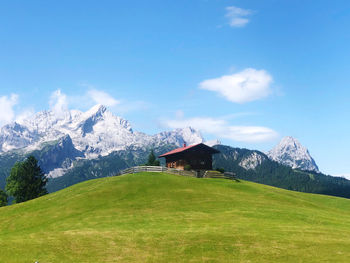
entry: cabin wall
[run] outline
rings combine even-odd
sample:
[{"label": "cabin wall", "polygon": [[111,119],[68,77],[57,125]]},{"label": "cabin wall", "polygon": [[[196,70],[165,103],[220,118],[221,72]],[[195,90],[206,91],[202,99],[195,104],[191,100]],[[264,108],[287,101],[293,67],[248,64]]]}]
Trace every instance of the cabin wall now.
[{"label": "cabin wall", "polygon": [[198,152],[193,151],[193,152],[180,153],[178,154],[166,157],[166,167],[170,168],[174,168],[184,170],[185,166],[188,164],[190,165],[192,170],[212,170],[212,156],[210,153],[202,152],[198,151]]},{"label": "cabin wall", "polygon": [[189,163],[184,159],[184,155],[181,153],[179,153],[179,154],[166,157],[166,167],[170,168],[174,168],[184,170],[185,166]]},{"label": "cabin wall", "polygon": [[212,155],[207,153],[189,153],[187,154],[186,154],[185,158],[193,170],[212,170]]}]

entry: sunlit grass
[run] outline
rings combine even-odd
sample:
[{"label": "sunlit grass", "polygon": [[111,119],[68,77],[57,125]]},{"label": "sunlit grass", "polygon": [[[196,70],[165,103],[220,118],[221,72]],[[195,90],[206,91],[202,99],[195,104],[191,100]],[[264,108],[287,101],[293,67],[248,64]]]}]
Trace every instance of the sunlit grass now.
[{"label": "sunlit grass", "polygon": [[348,262],[350,257],[350,200],[340,198],[294,192],[243,181],[239,182],[221,179],[201,179],[156,173],[144,173],[88,181],[38,199],[4,208],[0,208],[0,262],[161,262]]}]

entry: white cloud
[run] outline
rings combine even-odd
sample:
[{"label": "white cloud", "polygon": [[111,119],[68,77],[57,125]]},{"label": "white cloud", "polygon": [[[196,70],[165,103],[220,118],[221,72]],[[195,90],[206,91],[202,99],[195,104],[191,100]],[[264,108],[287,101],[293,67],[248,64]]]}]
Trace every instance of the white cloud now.
[{"label": "white cloud", "polygon": [[258,126],[230,126],[229,125],[228,130],[223,136],[225,138],[230,139],[235,141],[246,142],[260,142],[269,141],[273,140],[278,137],[278,133],[271,129],[266,127]]},{"label": "white cloud", "polygon": [[237,103],[243,103],[261,99],[267,96],[271,93],[271,88],[270,86],[273,80],[272,76],[264,70],[257,70],[252,68],[248,68],[240,72],[230,75],[225,75],[218,78],[210,79],[202,81],[199,85],[200,89],[208,90],[217,92],[228,100]]},{"label": "white cloud", "polygon": [[229,139],[233,141],[254,143],[252,142],[263,142],[273,140],[278,137],[278,133],[270,128],[258,126],[236,126],[229,124],[226,120],[222,119],[216,119],[208,117],[194,117],[196,118],[182,119],[168,120],[164,120],[163,123],[166,126],[170,128],[184,128],[189,126],[199,130],[206,133],[214,135],[219,138]]},{"label": "white cloud", "polygon": [[[111,107],[115,113],[117,110],[119,115],[127,112],[145,110],[152,106],[150,104],[143,101],[128,101],[130,100],[121,101],[114,98],[109,94],[92,86],[87,86],[89,89],[84,93],[74,96],[69,96],[58,89],[52,92],[49,99],[49,109],[59,118],[64,118],[69,111],[70,105],[80,110],[86,110],[86,107],[91,107],[97,104],[101,104],[107,107]],[[27,119],[36,113],[34,108],[23,108],[15,113],[14,106],[18,105],[19,97],[17,94],[12,94],[8,96],[0,96],[0,127],[11,122],[15,121],[19,123],[23,123]]]},{"label": "white cloud", "polygon": [[108,107],[112,107],[117,105],[118,104],[121,102],[115,99],[109,94],[103,91],[98,90],[94,89],[90,89],[87,94],[96,104],[101,104]]},{"label": "white cloud", "polygon": [[57,89],[59,90],[54,91],[51,95],[49,103],[50,104],[50,108],[58,117],[62,117],[64,116],[68,109],[68,104],[67,95],[61,92],[61,90]]},{"label": "white cloud", "polygon": [[10,122],[15,118],[15,113],[13,108],[18,102],[18,95],[16,94],[12,94],[9,96],[4,96],[0,97],[0,126],[1,126]]},{"label": "white cloud", "polygon": [[132,111],[145,110],[149,108],[150,104],[146,102],[142,101],[118,100],[108,93],[102,90],[96,89],[93,85],[81,84],[83,86],[88,88],[86,92],[78,95],[71,95],[69,96],[65,94],[60,90],[57,90],[52,93],[50,100],[50,109],[57,115],[55,116],[64,117],[68,109],[72,107],[79,110],[85,110],[99,104],[103,105],[107,107],[114,112],[118,114],[123,114]]},{"label": "white cloud", "polygon": [[244,9],[233,6],[228,6],[230,7],[226,7],[226,17],[227,17],[229,21],[229,25],[232,27],[242,27],[246,25],[249,21],[248,17],[251,15],[252,15],[253,11],[252,10]]},{"label": "white cloud", "polygon": [[21,124],[26,120],[34,115],[35,115],[35,110],[33,108],[30,108],[26,109],[16,116],[16,122]]}]

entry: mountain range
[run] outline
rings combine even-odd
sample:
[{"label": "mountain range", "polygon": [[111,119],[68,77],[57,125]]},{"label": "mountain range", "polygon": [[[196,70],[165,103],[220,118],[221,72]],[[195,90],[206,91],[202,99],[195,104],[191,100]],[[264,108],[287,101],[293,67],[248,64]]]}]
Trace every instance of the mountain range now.
[{"label": "mountain range", "polygon": [[50,178],[62,176],[69,169],[73,168],[73,161],[83,159],[94,159],[106,156],[114,152],[123,151],[131,147],[135,149],[143,149],[156,148],[163,145],[171,145],[180,146],[185,143],[189,145],[197,143],[204,142],[202,135],[197,131],[191,128],[178,129],[171,131],[162,132],[152,136],[144,133],[133,131],[129,122],[122,118],[114,115],[102,105],[97,105],[86,112],[72,110],[57,114],[52,111],[46,111],[40,112],[32,117],[19,123],[15,122],[1,128],[0,133],[0,155],[7,155],[13,152],[24,156],[27,153],[40,151],[46,153],[44,157],[50,159],[45,164],[44,170]]},{"label": "mountain range", "polygon": [[114,115],[102,105],[97,105],[86,112],[82,112],[77,110],[72,110],[57,114],[52,111],[46,111],[40,112],[32,117],[19,123],[15,122],[3,127],[0,132],[0,152],[8,152],[15,149],[23,149],[27,151],[40,148],[43,143],[56,140],[65,136],[69,136],[71,138],[75,148],[83,154],[85,158],[93,159],[99,156],[105,156],[112,152],[122,150],[131,145],[138,147],[143,147],[151,145],[155,146],[165,143],[180,145],[184,143],[191,144],[203,142],[203,139],[200,133],[190,128],[180,129],[168,132],[163,132],[152,136],[139,132],[134,132],[129,122],[122,118]]},{"label": "mountain range", "polygon": [[[259,151],[237,148],[221,145],[217,140],[206,142],[200,132],[190,127],[162,132],[154,135],[150,135],[133,130],[129,122],[123,118],[113,115],[104,105],[97,105],[87,111],[69,110],[58,113],[47,111],[40,112],[28,119],[3,126],[0,131],[0,188],[4,188],[7,176],[15,162],[23,160],[29,155],[33,155],[39,160],[39,164],[44,172],[50,178],[48,186],[49,191],[55,191],[88,179],[116,175],[121,169],[145,163],[151,149],[160,154],[181,146],[185,143],[189,145],[203,142],[220,150],[220,154],[214,155],[213,166],[234,172],[241,178],[294,190],[333,194],[337,191],[333,189],[331,184],[326,187],[326,177],[320,173],[316,164],[308,150],[292,137],[285,137],[276,147],[266,154]],[[322,181],[321,187],[313,187],[318,181]],[[347,184],[348,180],[343,179],[340,185]],[[336,188],[339,193],[345,190]],[[307,183],[300,183],[306,179]]]}]

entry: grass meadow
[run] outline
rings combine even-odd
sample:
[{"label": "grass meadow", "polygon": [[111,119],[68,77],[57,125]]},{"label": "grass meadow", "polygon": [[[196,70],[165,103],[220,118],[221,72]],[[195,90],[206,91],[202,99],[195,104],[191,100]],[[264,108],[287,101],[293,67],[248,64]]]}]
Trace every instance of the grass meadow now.
[{"label": "grass meadow", "polygon": [[350,200],[333,197],[289,191],[245,181],[238,182],[222,179],[201,179],[171,175],[162,173],[141,173],[87,181],[31,201],[6,207],[0,208],[0,262],[56,263],[71,262],[243,262],[350,262]]}]

